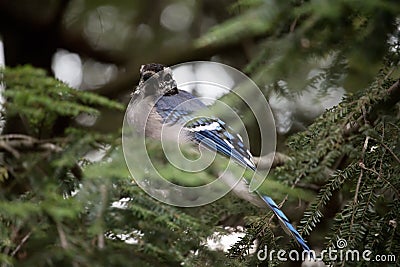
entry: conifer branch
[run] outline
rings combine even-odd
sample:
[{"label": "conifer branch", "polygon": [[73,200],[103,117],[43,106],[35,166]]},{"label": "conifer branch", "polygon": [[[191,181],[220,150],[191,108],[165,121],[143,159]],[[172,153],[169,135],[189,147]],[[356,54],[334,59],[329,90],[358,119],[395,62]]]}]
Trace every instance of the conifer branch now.
[{"label": "conifer branch", "polygon": [[348,123],[345,127],[343,133],[344,136],[349,136],[353,133],[358,131],[362,124],[361,123],[364,119],[366,115],[373,113],[373,111],[377,108],[384,108],[391,107],[395,104],[400,101],[400,79],[398,79],[390,88],[386,90],[387,97],[375,105],[374,104],[374,108],[369,111],[368,114],[364,114],[360,115],[356,120]]},{"label": "conifer branch", "polygon": [[[58,153],[63,151],[62,147],[59,146],[53,143],[49,142],[45,140],[40,140],[30,136],[21,134],[8,134],[6,135],[0,135],[0,151],[9,153],[13,155],[16,159],[20,158],[20,152],[49,152]],[[78,180],[82,180],[82,168],[76,163],[70,168],[71,172]]]},{"label": "conifer branch", "polygon": [[[359,164],[359,165],[361,168],[360,172],[356,186],[353,203],[353,205],[357,205],[358,195],[361,183],[362,178],[364,173],[363,171],[365,167],[364,162],[364,158],[366,150],[368,146],[368,142],[370,138],[368,135],[365,139],[364,144],[362,149],[361,158]],[[350,226],[350,231],[352,228],[352,226],[354,222],[354,218],[355,214],[353,211]]]}]

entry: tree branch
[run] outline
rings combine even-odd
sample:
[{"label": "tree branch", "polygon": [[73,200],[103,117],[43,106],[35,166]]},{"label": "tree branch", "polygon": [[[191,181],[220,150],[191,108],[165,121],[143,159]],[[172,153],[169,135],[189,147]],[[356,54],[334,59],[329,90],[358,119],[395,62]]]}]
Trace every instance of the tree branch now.
[{"label": "tree branch", "polygon": [[[57,153],[63,150],[60,146],[43,140],[39,140],[30,136],[19,134],[8,134],[6,135],[0,135],[0,151],[9,153],[17,159],[21,158],[20,157],[20,152],[41,151],[48,151]],[[81,180],[83,175],[81,167],[76,163],[69,169],[73,175],[79,180]]]},{"label": "tree branch", "polygon": [[283,164],[289,160],[290,160],[290,157],[282,153],[276,152],[277,153],[272,153],[265,155],[261,157],[255,157],[253,158],[255,163],[257,166],[257,168],[264,169],[272,168],[283,165]]},{"label": "tree branch", "polygon": [[[388,97],[384,99],[376,104],[368,113],[370,114],[379,109],[385,109],[389,107],[391,107],[395,104],[400,101],[400,80],[399,78],[386,92]],[[360,123],[364,120],[365,114],[363,114],[353,122],[351,122],[345,126],[343,133],[344,136],[348,136],[355,132],[357,132],[362,124]]]}]

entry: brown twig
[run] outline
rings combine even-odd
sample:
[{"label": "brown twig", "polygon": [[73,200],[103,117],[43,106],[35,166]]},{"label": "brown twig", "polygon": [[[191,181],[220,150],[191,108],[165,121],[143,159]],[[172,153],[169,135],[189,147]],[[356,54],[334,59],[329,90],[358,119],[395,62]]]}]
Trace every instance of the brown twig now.
[{"label": "brown twig", "polygon": [[385,144],[382,142],[378,142],[395,158],[395,159],[400,165],[400,160],[398,156]]},{"label": "brown twig", "polygon": [[283,164],[289,160],[290,160],[290,157],[282,153],[278,152],[274,153],[272,153],[259,157],[253,157],[254,161],[257,166],[257,168],[262,169],[262,170],[272,168],[283,165]]},{"label": "brown twig", "polygon": [[297,24],[298,18],[295,18],[293,22],[291,23],[290,28],[290,32],[294,32],[295,28]]},{"label": "brown twig", "polygon": [[1,141],[0,142],[0,150],[2,150],[8,152],[13,155],[13,157],[18,159],[19,157],[20,159],[20,155],[18,151],[19,150],[14,149],[12,145],[11,147],[7,142]]},{"label": "brown twig", "polygon": [[396,187],[394,186],[386,179],[375,170],[370,168],[368,168],[364,165],[360,165],[360,167],[364,170],[370,171],[371,172],[377,175],[379,180],[380,179],[381,179],[389,185],[393,190],[399,199],[400,197],[400,193]]},{"label": "brown twig", "polygon": [[[105,185],[101,185],[100,188],[101,204],[101,208],[97,216],[97,220],[102,220],[103,214],[107,207],[107,189]],[[104,249],[105,245],[104,233],[102,231],[98,233],[98,248],[101,249],[99,250]]]},{"label": "brown twig", "polygon": [[10,255],[13,257],[21,248],[26,241],[28,240],[32,233],[30,232],[24,236],[21,241],[16,248],[12,251]]},{"label": "brown twig", "polygon": [[[17,159],[21,158],[20,157],[20,152],[40,151],[49,152],[53,152],[58,153],[63,151],[62,147],[52,143],[44,140],[40,140],[30,136],[21,134],[8,134],[6,135],[0,135],[0,151],[7,152]],[[71,168],[71,172],[77,179],[82,180],[82,169],[76,162]]]},{"label": "brown twig", "polygon": [[[400,80],[397,80],[386,92],[388,96],[386,99],[375,105],[375,108],[392,106],[396,103],[400,101]],[[361,126],[361,123],[364,119],[367,114],[363,113],[361,116],[354,121],[348,123],[345,127],[343,133],[344,136],[348,136],[355,132],[357,132]],[[369,114],[370,112],[375,109],[370,109]]]},{"label": "brown twig", "polygon": [[[69,246],[66,235],[64,231],[60,222],[56,222],[57,229],[59,236],[60,240],[60,244],[63,249],[66,250],[70,247]],[[72,262],[72,266],[74,267],[78,267],[79,265],[74,259]]]},{"label": "brown twig", "polygon": [[68,243],[65,233],[62,228],[61,224],[58,221],[56,224],[58,233],[59,235],[60,240],[60,244],[63,249],[68,249],[69,246]]},{"label": "brown twig", "polygon": [[[363,171],[365,167],[364,162],[364,158],[366,150],[368,146],[368,144],[370,137],[368,136],[366,136],[362,150],[361,157],[359,164],[360,168],[361,168],[359,177],[357,183],[355,191],[355,193],[353,201],[354,205],[356,205],[358,200],[358,195],[361,182],[363,175]],[[350,225],[350,229],[351,231],[354,221],[354,219],[355,213],[353,212]]]}]

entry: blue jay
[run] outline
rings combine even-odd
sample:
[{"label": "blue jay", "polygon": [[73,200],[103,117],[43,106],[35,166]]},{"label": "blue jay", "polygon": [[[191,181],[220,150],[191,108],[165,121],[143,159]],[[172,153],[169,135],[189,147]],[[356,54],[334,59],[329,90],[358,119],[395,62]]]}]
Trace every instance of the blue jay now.
[{"label": "blue jay", "polygon": [[[184,141],[202,145],[227,157],[233,158],[235,162],[244,167],[255,171],[256,167],[251,154],[241,139],[240,135],[235,134],[231,128],[223,121],[217,117],[204,116],[204,117],[193,115],[200,110],[207,109],[207,106],[189,92],[177,88],[177,83],[173,78],[171,69],[160,64],[153,63],[142,65],[140,69],[140,82],[132,96],[133,105],[136,102],[142,105],[140,114],[131,114],[128,109],[128,117],[129,123],[136,125],[138,129],[142,129],[142,134],[148,137],[160,140],[161,136],[161,129],[164,131],[184,131]],[[274,212],[283,227],[301,246],[306,251],[310,250],[305,241],[298,232],[292,225],[286,215],[281,211],[276,203],[269,197],[258,192],[252,193],[248,190],[248,185],[245,179],[241,179],[241,183],[236,186],[233,191],[243,198],[250,201],[259,206],[266,205]],[[148,116],[142,115],[147,113]]]}]

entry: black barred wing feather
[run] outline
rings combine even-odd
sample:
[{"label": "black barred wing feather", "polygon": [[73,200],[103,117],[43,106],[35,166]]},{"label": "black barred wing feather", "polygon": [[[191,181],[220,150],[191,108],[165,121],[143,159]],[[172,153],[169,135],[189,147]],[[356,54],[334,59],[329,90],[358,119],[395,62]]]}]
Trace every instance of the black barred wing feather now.
[{"label": "black barred wing feather", "polygon": [[191,132],[193,137],[196,142],[200,142],[210,149],[214,150],[227,157],[231,157],[242,166],[255,170],[255,165],[250,152],[244,144],[242,138],[239,134],[234,134],[232,129],[226,126],[222,120],[215,118],[203,117],[199,117],[189,121],[185,124],[185,128],[190,132]]},{"label": "black barred wing feather", "polygon": [[216,151],[227,157],[232,157],[236,162],[245,167],[255,170],[255,165],[253,161],[252,156],[248,149],[244,144],[241,136],[237,134],[221,120],[213,117],[201,117],[196,116],[197,112],[207,110],[207,106],[191,94],[180,89],[177,94],[169,96],[164,95],[157,101],[155,107],[165,123],[169,125],[181,125],[185,127],[193,141],[204,144],[208,148]]}]

